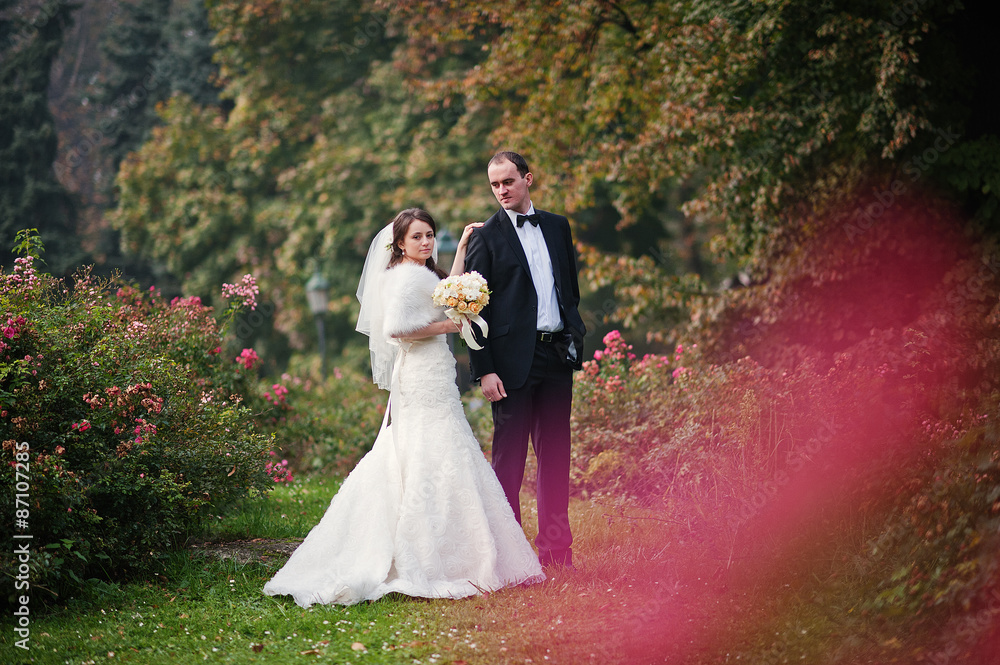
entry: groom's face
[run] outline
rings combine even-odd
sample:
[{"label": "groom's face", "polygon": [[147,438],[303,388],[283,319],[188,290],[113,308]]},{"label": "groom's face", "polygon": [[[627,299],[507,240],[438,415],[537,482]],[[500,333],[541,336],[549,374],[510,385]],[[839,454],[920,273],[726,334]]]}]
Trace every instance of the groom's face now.
[{"label": "groom's face", "polygon": [[532,173],[527,173],[522,177],[513,163],[507,160],[493,164],[488,167],[488,175],[493,193],[502,207],[516,212],[525,213],[529,210],[530,204],[529,188],[532,182]]}]

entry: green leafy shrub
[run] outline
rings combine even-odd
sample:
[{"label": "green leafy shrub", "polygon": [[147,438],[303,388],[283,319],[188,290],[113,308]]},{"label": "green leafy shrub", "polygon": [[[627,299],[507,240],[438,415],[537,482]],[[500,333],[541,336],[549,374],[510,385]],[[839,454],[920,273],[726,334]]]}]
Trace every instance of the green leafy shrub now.
[{"label": "green leafy shrub", "polygon": [[322,472],[335,475],[346,475],[363,455],[371,449],[383,418],[388,394],[376,386],[367,374],[336,366],[326,381],[318,382],[285,373],[276,381],[267,381],[261,388],[263,402],[270,407],[259,419],[262,429],[273,434],[275,448],[282,454],[280,460],[275,456],[274,464],[295,473]]},{"label": "green leafy shrub", "polygon": [[859,607],[858,621],[901,622],[901,631],[926,644],[929,626],[943,643],[970,640],[969,629],[982,613],[993,615],[1000,568],[997,556],[1000,490],[1000,242],[959,224],[943,209],[917,202],[894,205],[873,225],[846,241],[842,226],[835,222],[779,264],[764,282],[713,297],[692,312],[692,324],[673,333],[699,342],[697,349],[686,343],[672,357],[649,356],[639,361],[618,333],[611,334],[575,382],[573,482],[579,491],[623,495],[665,508],[676,521],[725,548],[724,562],[743,556],[761,566],[780,560],[782,547],[804,561],[806,552],[830,567],[828,585],[850,595],[850,607]]},{"label": "green leafy shrub", "polygon": [[[897,615],[935,617],[954,608],[982,609],[981,589],[994,589],[1000,572],[995,555],[995,535],[1000,528],[1000,423],[984,403],[983,413],[971,412],[948,421],[929,419],[923,422],[924,446],[932,450],[910,474],[908,491],[898,496],[879,536],[869,544],[873,569],[881,571],[875,593],[864,602],[867,610]],[[990,402],[995,406],[1000,393],[993,393]]]},{"label": "green leafy shrub", "polygon": [[650,354],[638,359],[617,330],[604,337],[605,348],[597,350],[575,382],[573,477],[580,490],[625,493],[643,502],[682,504],[701,510],[708,504],[746,512],[754,494],[805,452],[800,448],[824,433],[833,417],[818,394],[823,382],[811,365],[803,364],[793,372],[770,370],[747,358],[723,366],[708,363],[702,358],[697,344],[677,346],[673,356]]},{"label": "green leafy shrub", "polygon": [[[24,523],[3,522],[2,535],[9,544],[15,532],[32,535],[31,586],[62,597],[88,577],[112,577],[153,568],[164,551],[179,544],[208,515],[273,484],[265,470],[271,441],[254,424],[256,377],[250,376],[245,358],[239,363],[223,351],[225,327],[241,307],[254,305],[252,277],[228,289],[235,300],[219,323],[198,298],[178,298],[168,303],[152,289],[144,293],[124,283],[94,279],[85,269],[74,276],[72,288],[36,270],[31,255],[18,259],[11,274],[0,273],[0,432],[5,462],[0,487],[5,495],[24,494]],[[3,574],[11,574],[18,564],[8,547],[0,558]]]}]

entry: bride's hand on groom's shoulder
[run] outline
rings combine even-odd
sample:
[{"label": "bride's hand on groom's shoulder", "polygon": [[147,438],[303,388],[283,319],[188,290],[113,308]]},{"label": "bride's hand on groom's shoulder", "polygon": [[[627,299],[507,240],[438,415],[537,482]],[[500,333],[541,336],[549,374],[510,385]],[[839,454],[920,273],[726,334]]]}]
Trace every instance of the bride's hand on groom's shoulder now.
[{"label": "bride's hand on groom's shoulder", "polygon": [[483,226],[485,222],[475,222],[466,225],[464,229],[461,237],[459,242],[459,246],[463,247],[467,245],[468,241],[474,230]]},{"label": "bride's hand on groom's shoulder", "polygon": [[476,222],[466,225],[457,246],[455,256],[450,274],[455,275],[461,274],[464,270],[465,261],[465,257],[469,240],[473,232],[478,228],[483,226],[484,222]]}]

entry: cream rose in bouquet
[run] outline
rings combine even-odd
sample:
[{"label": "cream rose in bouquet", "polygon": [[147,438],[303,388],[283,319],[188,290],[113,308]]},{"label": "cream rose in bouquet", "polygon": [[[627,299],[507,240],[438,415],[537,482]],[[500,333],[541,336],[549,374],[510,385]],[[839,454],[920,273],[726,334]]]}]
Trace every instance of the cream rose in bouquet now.
[{"label": "cream rose in bouquet", "polygon": [[476,342],[472,329],[473,322],[479,327],[485,337],[489,335],[488,323],[480,316],[480,312],[489,302],[490,293],[486,280],[477,272],[473,271],[447,277],[438,284],[433,294],[433,301],[435,305],[447,307],[444,314],[459,326],[462,337],[470,347],[477,350],[483,347]]}]

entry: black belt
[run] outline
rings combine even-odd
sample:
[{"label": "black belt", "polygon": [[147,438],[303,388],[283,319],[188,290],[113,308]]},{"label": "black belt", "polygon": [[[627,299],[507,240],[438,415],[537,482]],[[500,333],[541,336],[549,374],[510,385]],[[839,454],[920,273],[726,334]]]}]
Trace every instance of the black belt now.
[{"label": "black belt", "polygon": [[553,342],[557,333],[548,331],[536,331],[536,337],[537,341],[546,342]]}]

